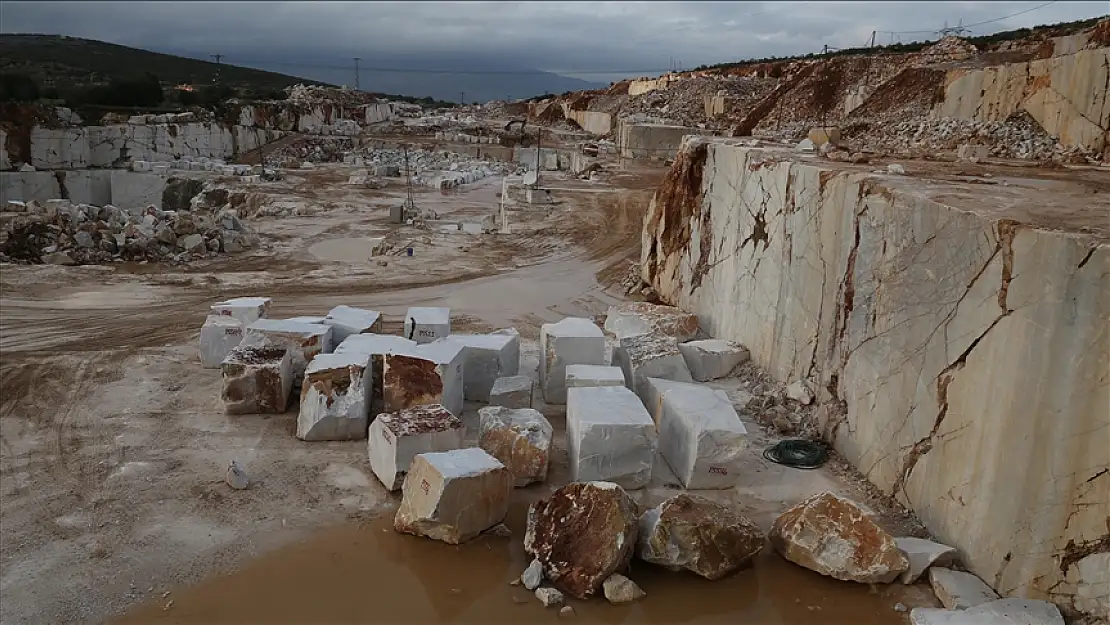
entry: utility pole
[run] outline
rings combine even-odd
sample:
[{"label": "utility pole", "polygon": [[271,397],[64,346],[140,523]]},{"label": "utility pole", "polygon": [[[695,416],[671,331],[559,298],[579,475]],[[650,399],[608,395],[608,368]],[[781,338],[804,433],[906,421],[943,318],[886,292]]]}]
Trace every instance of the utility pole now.
[{"label": "utility pole", "polygon": [[220,63],[224,55],[220,54],[209,55],[215,59],[216,65],[217,65],[216,70],[215,82],[219,85],[221,78],[221,67]]},{"label": "utility pole", "polygon": [[465,91],[461,91],[460,94],[460,105],[465,105]]},{"label": "utility pole", "polygon": [[360,57],[353,57],[354,63],[355,81],[354,83],[356,92],[360,90],[360,80],[359,65]]},{"label": "utility pole", "polygon": [[406,198],[404,201],[402,212],[402,224],[406,218],[406,213],[411,213],[413,219],[416,219],[416,210],[413,193],[412,182],[408,149],[408,145],[406,143],[403,147],[406,183]]},{"label": "utility pole", "polygon": [[535,160],[536,168],[536,177],[535,188],[539,190],[540,180],[541,161],[540,157],[542,149],[542,138],[543,128],[537,125],[536,162]]}]

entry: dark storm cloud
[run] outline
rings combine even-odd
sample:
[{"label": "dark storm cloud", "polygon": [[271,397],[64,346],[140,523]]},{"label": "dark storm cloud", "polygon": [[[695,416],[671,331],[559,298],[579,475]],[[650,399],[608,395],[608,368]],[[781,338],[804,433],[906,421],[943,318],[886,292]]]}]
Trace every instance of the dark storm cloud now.
[{"label": "dark storm cloud", "polygon": [[[218,52],[226,55],[228,62],[258,60],[292,63],[345,63],[353,55],[372,63],[375,56],[450,55],[505,59],[519,65],[552,70],[666,70],[674,58],[686,67],[722,61],[819,51],[825,45],[837,47],[863,46],[874,31],[929,31],[961,20],[968,25],[1036,7],[1040,2],[883,3],[879,2],[741,2],[719,3],[669,2],[525,2],[441,3],[435,2],[301,3],[247,2],[5,2],[0,5],[0,28],[5,32],[33,32],[79,36],[150,49],[201,56]],[[975,34],[1091,17],[1107,13],[1107,1],[1095,2],[1058,2],[1023,15],[973,28]],[[930,33],[880,34],[879,43],[931,38]]]}]

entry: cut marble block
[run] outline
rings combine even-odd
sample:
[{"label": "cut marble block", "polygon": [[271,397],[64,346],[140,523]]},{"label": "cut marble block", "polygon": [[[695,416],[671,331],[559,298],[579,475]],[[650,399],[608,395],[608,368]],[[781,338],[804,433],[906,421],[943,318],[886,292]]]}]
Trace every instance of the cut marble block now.
[{"label": "cut marble block", "polygon": [[629,490],[645,487],[650,479],[657,446],[657,437],[655,425],[638,397],[625,387],[581,387],[568,389],[566,416],[567,447],[572,481],[609,481]]},{"label": "cut marble block", "polygon": [[460,544],[476,537],[484,531],[501,522],[507,514],[512,487],[512,476],[503,464],[478,447],[435,453],[424,453],[416,456],[404,481],[402,502],[395,517],[394,527],[397,531],[423,536],[453,544]]},{"label": "cut marble block", "polygon": [[567,365],[566,370],[566,388],[606,386],[625,386],[625,380],[623,372],[620,367],[599,365]]},{"label": "cut marble block", "polygon": [[326,317],[316,316],[297,316],[284,319],[284,321],[313,324],[323,324]]},{"label": "cut marble block", "polygon": [[409,354],[417,346],[416,342],[393,335],[367,334],[353,334],[346,337],[335,350],[336,354],[353,353],[360,353],[369,355],[371,359],[372,378],[371,389],[371,418],[381,409],[383,402],[383,388],[384,354],[401,353]]},{"label": "cut marble block", "polygon": [[218,302],[210,307],[212,314],[236,318],[245,327],[258,320],[267,316],[272,300],[268,297],[240,297]]},{"label": "cut marble block", "polygon": [[549,422],[537,411],[529,408],[513,409],[497,406],[492,406],[479,409],[480,427],[479,446],[504,464],[513,475],[515,486],[522,487],[534,482],[541,482],[546,480],[553,429]]},{"label": "cut marble block", "polygon": [[409,408],[396,413],[379,415],[369,427],[368,442],[368,455],[372,470],[386,488],[391,491],[399,489],[412,461],[418,454],[459,449],[464,446],[464,424],[441,405],[434,404]]},{"label": "cut marble block", "polygon": [[331,335],[331,328],[325,325],[304,323],[293,321],[262,318],[255,321],[247,326],[243,345],[258,347],[280,347],[289,349],[292,357],[294,379],[298,385],[303,376],[307,365],[317,354],[332,352]]},{"label": "cut marble block", "polygon": [[747,432],[725,392],[699,385],[649,378],[646,383],[650,386],[649,396],[653,403],[647,405],[658,425],[659,452],[686,489],[729,489],[735,484],[749,444]]},{"label": "cut marble block", "polygon": [[450,309],[441,307],[410,307],[406,313],[403,333],[404,337],[422,344],[432,342],[450,335]]},{"label": "cut marble block", "polygon": [[697,381],[703,382],[727,377],[736,367],[750,359],[749,350],[741,345],[728,341],[716,339],[708,339],[678,344],[678,348],[684,358],[692,378]]},{"label": "cut marble block", "polygon": [[491,390],[489,404],[493,406],[503,406],[509,408],[532,408],[532,402],[533,382],[528,376],[522,375],[498,378]]},{"label": "cut marble block", "polygon": [[620,366],[624,374],[626,385],[643,399],[645,391],[646,379],[650,377],[685,382],[693,382],[690,372],[674,338],[660,335],[639,335],[622,339],[614,349],[612,359],[614,365]]},{"label": "cut marble block", "polygon": [[340,343],[349,336],[367,333],[380,333],[382,329],[382,318],[380,312],[357,308],[344,305],[340,305],[330,310],[322,322],[332,327],[334,343]]},{"label": "cut marble block", "polygon": [[244,334],[243,326],[241,322],[233,317],[210,314],[206,318],[200,332],[199,347],[201,361],[204,368],[218,368],[230,352],[242,342]]},{"label": "cut marble block", "polygon": [[697,315],[685,312],[678,308],[644,302],[626,302],[621,304],[612,306],[608,309],[604,326],[605,330],[620,339],[632,336],[651,334],[674,337],[679,341],[689,340],[698,333],[698,320]]},{"label": "cut marble block", "polygon": [[384,356],[383,391],[383,405],[385,410],[392,412],[419,405],[430,404],[441,404],[453,414],[461,416],[464,404],[464,358],[462,345],[446,341],[431,343],[417,346],[407,353],[391,353]]},{"label": "cut marble block", "polygon": [[308,364],[301,389],[300,404],[296,436],[302,440],[314,441],[361,440],[367,436],[371,373],[369,355],[355,353],[339,354],[319,354]]},{"label": "cut marble block", "polygon": [[227,414],[284,413],[292,387],[292,355],[289,350],[280,347],[256,348],[241,345],[231,350],[221,365],[223,385],[221,395]]},{"label": "cut marble block", "polygon": [[464,362],[464,396],[466,400],[474,401],[489,402],[490,393],[495,382],[500,377],[516,375],[519,369],[519,334],[489,334],[483,335],[455,334],[443,339],[463,346]]},{"label": "cut marble block", "polygon": [[540,336],[540,351],[539,374],[541,388],[545,401],[550,404],[564,404],[567,398],[566,377],[566,366],[576,364],[603,365],[605,357],[605,342],[604,333],[592,321],[582,318],[568,317],[556,323],[542,325]]}]

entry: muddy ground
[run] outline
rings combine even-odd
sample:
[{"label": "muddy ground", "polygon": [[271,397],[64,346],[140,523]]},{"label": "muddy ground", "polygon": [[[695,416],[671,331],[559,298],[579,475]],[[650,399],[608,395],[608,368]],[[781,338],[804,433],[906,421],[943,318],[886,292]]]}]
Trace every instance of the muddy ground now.
[{"label": "muddy ground", "polygon": [[[535,377],[538,326],[568,315],[594,316],[622,298],[620,288],[608,288],[638,255],[640,221],[662,169],[629,168],[598,184],[550,177],[558,205],[511,212],[514,235],[492,235],[434,232],[387,224],[388,207],[403,196],[402,184],[375,191],[346,186],[348,167],[329,166],[250,186],[256,208],[288,202],[304,209],[289,216],[243,215],[264,241],[257,251],[180,267],[133,264],[73,268],[5,265],[0,273],[0,499],[0,584],[2,623],[101,622],[137,609],[119,622],[515,622],[555,616],[506,583],[525,566],[520,544],[524,505],[567,480],[562,407],[542,407],[555,426],[558,443],[550,483],[519,491],[509,520],[515,535],[454,548],[386,530],[398,497],[386,493],[370,473],[363,442],[306,444],[294,438],[296,404],[281,416],[225,416],[219,401],[220,371],[201,369],[195,343],[209,304],[229,296],[266,295],[275,298],[271,317],[319,314],[340,303],[384,311],[387,331],[399,331],[401,315],[409,305],[450,305],[455,332],[515,326],[523,333],[524,370]],[[739,614],[766,623],[801,622],[816,614],[829,622],[894,623],[906,620],[893,605],[933,605],[925,586],[872,588],[828,580],[765,553],[753,570],[714,584],[639,567],[632,572],[651,596],[638,606],[617,609],[600,602],[574,604],[579,612],[605,622],[733,622]],[[764,461],[758,453],[773,440],[744,409],[754,391],[751,379],[721,381],[754,433],[750,465],[735,489],[713,495],[734,502],[766,529],[775,515],[808,495],[831,488],[868,504],[899,534],[921,530],[871,497],[846,468],[834,462],[815,472],[787,469]],[[415,200],[451,219],[478,221],[495,207],[502,182],[494,177],[449,194],[419,189]],[[676,490],[663,469],[649,488],[635,494],[642,505],[654,505]],[[248,491],[232,491],[223,482],[224,468],[234,457],[254,479]],[[386,236],[395,252],[371,258],[361,245],[369,236]],[[183,589],[212,573],[241,572]],[[465,415],[473,426],[478,405]]]}]

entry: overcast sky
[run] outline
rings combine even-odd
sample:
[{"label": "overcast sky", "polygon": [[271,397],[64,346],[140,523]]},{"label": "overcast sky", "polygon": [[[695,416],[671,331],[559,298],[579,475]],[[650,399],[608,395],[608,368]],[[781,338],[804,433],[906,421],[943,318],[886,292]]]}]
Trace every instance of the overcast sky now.
[{"label": "overcast sky", "polygon": [[[296,63],[350,63],[350,57],[359,56],[367,66],[386,55],[444,55],[501,59],[517,64],[602,81],[619,78],[613,72],[656,73],[669,69],[673,59],[687,68],[706,63],[821,51],[822,46],[845,47],[865,45],[875,29],[879,43],[935,38],[930,32],[947,24],[975,24],[1038,7],[1046,2],[694,2],[287,2],[21,2],[6,0],[0,3],[1,32],[30,32],[78,36],[143,48],[200,57],[221,52],[228,62],[286,62],[292,74]],[[1094,17],[1110,13],[1110,2],[1059,1],[1011,18],[971,27],[974,34]]]}]

